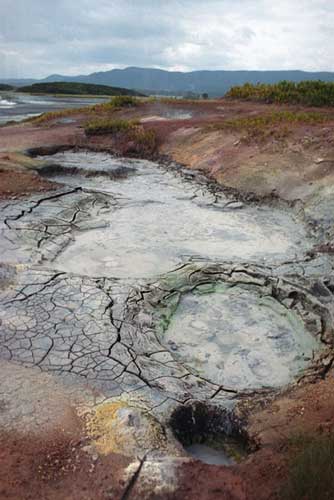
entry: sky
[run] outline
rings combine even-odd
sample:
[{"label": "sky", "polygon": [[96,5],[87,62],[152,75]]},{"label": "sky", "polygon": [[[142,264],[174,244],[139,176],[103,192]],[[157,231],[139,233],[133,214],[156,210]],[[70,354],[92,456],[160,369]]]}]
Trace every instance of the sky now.
[{"label": "sky", "polygon": [[118,0],[0,0],[0,78],[44,77],[54,73],[70,75],[84,74],[129,66],[153,67],[171,70],[189,71],[201,69],[252,70],[297,69],[312,71],[334,71],[334,0]]}]

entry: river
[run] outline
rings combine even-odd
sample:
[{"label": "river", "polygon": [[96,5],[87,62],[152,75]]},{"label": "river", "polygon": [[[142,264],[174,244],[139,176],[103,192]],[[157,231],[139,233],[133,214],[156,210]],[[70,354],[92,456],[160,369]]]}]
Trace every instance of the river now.
[{"label": "river", "polygon": [[93,98],[69,97],[39,96],[14,92],[8,92],[0,91],[0,124],[3,124],[9,121],[16,121],[18,122],[30,117],[37,116],[45,112],[54,111],[70,108],[76,108],[98,103],[104,101],[104,98]]}]

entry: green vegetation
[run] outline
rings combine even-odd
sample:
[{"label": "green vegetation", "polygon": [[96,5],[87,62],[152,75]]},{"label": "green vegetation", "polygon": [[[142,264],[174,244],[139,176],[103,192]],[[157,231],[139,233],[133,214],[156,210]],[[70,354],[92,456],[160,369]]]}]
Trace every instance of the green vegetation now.
[{"label": "green vegetation", "polygon": [[291,451],[291,461],[289,471],[289,477],[281,496],[282,500],[332,500],[334,497],[334,434],[311,438],[304,436],[297,436],[290,441]]},{"label": "green vegetation", "polygon": [[87,122],[85,126],[85,131],[86,135],[93,135],[114,134],[120,132],[126,132],[135,127],[138,126],[139,122],[134,120],[129,120],[106,118],[97,118]]},{"label": "green vegetation", "polygon": [[[45,124],[54,120],[73,115],[82,113],[96,115],[100,113],[109,113],[118,109],[124,108],[135,107],[139,105],[140,101],[134,97],[125,95],[123,96],[115,96],[109,101],[94,105],[78,108],[74,108],[51,112],[45,113],[37,117],[29,118],[26,120],[38,125]],[[106,121],[107,119],[100,118],[100,122],[102,120]]]},{"label": "green vegetation", "polygon": [[138,106],[140,103],[139,99],[132,96],[126,96],[114,96],[110,101],[94,105],[90,109],[97,112],[108,112],[119,109],[124,108],[129,108]]},{"label": "green vegetation", "polygon": [[11,86],[6,84],[1,84],[0,82],[0,91],[9,91],[14,90],[14,87]]},{"label": "green vegetation", "polygon": [[245,129],[250,129],[262,127],[274,126],[282,124],[284,125],[291,124],[307,124],[312,125],[324,122],[334,118],[334,114],[331,116],[318,112],[302,112],[280,111],[274,111],[269,113],[243,117],[241,118],[229,119],[220,124],[216,125],[219,127],[228,128],[236,130]]},{"label": "green vegetation", "polygon": [[134,130],[131,138],[133,142],[133,144],[130,152],[135,156],[144,157],[149,157],[155,154],[157,150],[158,146],[158,138],[156,132],[152,129],[144,129],[139,127]]},{"label": "green vegetation", "polygon": [[122,88],[101,85],[71,82],[54,82],[50,83],[38,83],[28,86],[20,87],[18,90],[22,92],[34,94],[74,95],[78,95],[85,96],[83,95],[110,96],[141,96],[143,95],[133,90]]},{"label": "green vegetation", "polygon": [[158,147],[158,138],[156,132],[152,129],[145,129],[138,120],[130,120],[106,118],[94,118],[86,123],[85,128],[85,132],[87,136],[98,135],[113,135],[116,142],[117,148],[121,151],[123,155],[144,157],[151,157],[156,154]]},{"label": "green vegetation", "polygon": [[254,85],[249,83],[239,86],[232,87],[225,95],[226,97],[271,103],[277,103],[298,104],[314,106],[334,106],[334,83],[321,81],[304,81],[297,83],[286,81],[282,81],[276,84],[258,84]]},{"label": "green vegetation", "polygon": [[46,112],[39,116],[35,117],[30,117],[23,121],[30,122],[39,125],[46,124],[54,120],[59,119],[66,117],[84,112],[89,113],[93,112],[92,106],[86,106],[88,107],[77,108],[73,108],[56,111]]},{"label": "green vegetation", "polygon": [[139,101],[135,97],[128,95],[123,95],[121,96],[114,96],[108,104],[112,107],[117,108],[131,107],[135,107],[137,106]]},{"label": "green vegetation", "polygon": [[241,132],[247,133],[242,139],[246,142],[254,139],[263,141],[270,138],[278,140],[286,138],[291,132],[290,126],[297,124],[306,125],[313,125],[326,122],[334,119],[334,114],[330,115],[319,112],[295,112],[283,110],[281,111],[274,111],[269,113],[230,119],[209,126],[209,130],[221,130]]}]

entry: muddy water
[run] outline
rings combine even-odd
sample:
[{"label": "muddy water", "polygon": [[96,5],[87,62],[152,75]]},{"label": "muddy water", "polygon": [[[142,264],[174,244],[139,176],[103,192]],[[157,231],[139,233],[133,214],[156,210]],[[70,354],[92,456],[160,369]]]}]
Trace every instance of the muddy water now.
[{"label": "muddy water", "polygon": [[306,331],[302,322],[298,316],[271,297],[264,296],[255,289],[247,291],[240,286],[228,287],[220,285],[211,293],[201,293],[197,290],[184,296],[165,333],[163,342],[180,362],[201,376],[231,389],[245,389],[267,387],[279,387],[288,383],[312,359],[314,351],[319,348],[319,344],[311,334]]},{"label": "muddy water", "polygon": [[[92,276],[133,277],[152,277],[169,271],[179,264],[193,258],[218,260],[251,261],[275,263],[301,257],[310,245],[303,227],[294,220],[290,214],[276,209],[252,207],[233,208],[223,196],[217,200],[205,187],[189,181],[148,161],[117,160],[102,154],[65,152],[45,159],[61,165],[70,172],[74,168],[90,175],[59,175],[52,179],[74,186],[79,185],[91,190],[102,191],[116,200],[116,210],[104,213],[97,221],[98,229],[75,233],[73,241],[58,257],[54,263],[55,269]],[[131,174],[118,180],[92,176],[94,170],[110,174],[130,165]]]},{"label": "muddy water", "polygon": [[187,447],[186,446],[186,451],[194,458],[204,463],[215,465],[224,465],[226,466],[231,465],[235,462],[222,450],[217,450],[211,447],[204,444],[193,444]]}]

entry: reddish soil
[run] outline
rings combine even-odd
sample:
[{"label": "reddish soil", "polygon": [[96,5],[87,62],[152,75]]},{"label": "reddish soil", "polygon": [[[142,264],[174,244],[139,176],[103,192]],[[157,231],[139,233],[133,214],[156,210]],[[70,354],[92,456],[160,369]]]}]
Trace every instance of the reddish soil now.
[{"label": "reddish soil", "polygon": [[13,170],[2,170],[0,166],[0,199],[11,198],[15,196],[22,196],[34,192],[46,191],[55,188],[55,184],[43,179],[34,171],[20,171],[19,176],[17,171]]},{"label": "reddish soil", "polygon": [[48,500],[97,500],[129,498],[135,500],[217,500],[278,500],[280,490],[286,479],[291,451],[289,437],[303,433],[313,435],[334,431],[334,373],[330,372],[326,379],[313,384],[304,383],[250,414],[248,430],[252,439],[256,440],[259,450],[249,456],[247,460],[239,465],[231,467],[220,467],[207,465],[194,461],[186,462],[179,468],[177,490],[173,493],[161,495],[144,490],[139,477],[127,497],[123,496],[130,482],[124,479],[125,469],[132,460],[118,455],[110,455],[106,457],[95,457],[83,451],[84,444],[80,429],[74,430],[71,426],[71,433],[56,433],[38,438],[9,434],[0,434],[0,499],[34,500],[39,497]]},{"label": "reddish soil", "polygon": [[22,151],[31,147],[38,147],[39,145],[66,144],[71,144],[75,143],[78,133],[81,135],[77,129],[78,125],[76,123],[68,125],[44,126],[37,126],[31,123],[23,123],[25,124],[13,125],[6,127],[1,127],[0,132],[0,151]]},{"label": "reddish soil", "polygon": [[[251,191],[261,196],[269,196],[274,190],[277,195],[289,200],[303,199],[315,192],[320,187],[334,185],[334,139],[333,132],[334,118],[315,125],[297,124],[288,124],[289,134],[281,140],[276,138],[275,134],[264,139],[256,136],[245,141],[245,131],[210,130],[211,125],[222,124],[225,119],[251,117],[280,110],[299,111],[313,111],[334,117],[333,109],[301,108],[294,106],[279,106],[247,102],[243,103],[221,99],[217,101],[191,102],[173,101],[166,103],[146,103],[136,108],[104,113],[103,116],[130,119],[152,119],[143,123],[144,129],[154,129],[157,135],[158,154],[166,155],[178,162],[192,168],[201,170],[225,185],[243,191]],[[114,151],[124,155],[131,155],[131,144],[127,144],[123,137],[103,136],[85,137],[83,125],[93,115],[72,114],[73,123],[67,124],[60,123],[58,119],[53,119],[41,125],[28,123],[0,128],[0,152],[23,150],[30,147],[63,145],[85,147]],[[175,112],[192,114],[191,119],[154,119],[158,116],[172,116]]]},{"label": "reddish soil", "polygon": [[122,477],[124,469],[129,463],[128,459],[120,456],[111,456],[94,459],[82,450],[80,440],[77,436],[64,438],[64,436],[48,436],[44,439],[30,439],[24,436],[1,435],[0,440],[0,498],[15,500],[72,500],[76,499],[85,500],[120,499],[126,487]]},{"label": "reddish soil", "polygon": [[268,403],[262,402],[258,404],[264,408],[250,412],[248,430],[251,439],[255,441],[259,449],[246,460],[239,465],[227,468],[206,465],[196,462],[186,463],[180,471],[180,488],[174,498],[178,500],[189,499],[214,500],[218,498],[224,500],[272,500],[279,499],[280,491],[286,480],[288,474],[289,462],[296,451],[291,442],[291,438],[301,435],[314,436],[334,431],[334,373],[332,370],[325,379],[314,383],[305,383]]}]

